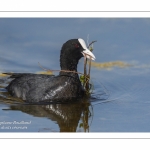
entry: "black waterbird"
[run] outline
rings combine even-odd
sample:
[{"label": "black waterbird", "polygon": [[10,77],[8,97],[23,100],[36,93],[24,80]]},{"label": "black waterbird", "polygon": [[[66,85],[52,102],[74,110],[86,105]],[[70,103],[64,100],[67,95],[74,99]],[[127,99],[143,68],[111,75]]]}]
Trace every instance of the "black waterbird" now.
[{"label": "black waterbird", "polygon": [[77,73],[77,65],[80,58],[84,56],[93,60],[95,60],[95,56],[93,54],[87,47],[83,39],[79,38],[80,39],[72,39],[63,44],[61,51],[60,58],[60,64],[61,70],[64,70],[73,71],[71,72],[60,71],[59,75],[57,76],[40,74],[24,73],[4,73],[10,75],[11,75],[10,78],[14,78],[6,88],[10,94],[14,97],[20,98],[29,103],[55,102],[62,102],[74,100],[83,97],[85,92],[80,81],[79,77]]}]

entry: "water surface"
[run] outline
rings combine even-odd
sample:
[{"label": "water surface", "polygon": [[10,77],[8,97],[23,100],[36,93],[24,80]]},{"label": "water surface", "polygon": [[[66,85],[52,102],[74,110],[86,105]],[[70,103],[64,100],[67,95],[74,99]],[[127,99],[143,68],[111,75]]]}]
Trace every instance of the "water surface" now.
[{"label": "water surface", "polygon": [[[38,66],[38,62],[47,69],[59,69],[59,55],[62,44],[68,39],[81,37],[86,40],[88,33],[90,37],[89,41],[96,40],[98,41],[94,45],[94,53],[96,56],[96,62],[106,63],[110,62],[119,61],[130,64],[130,66],[124,67],[117,67],[113,66],[108,68],[103,68],[103,69],[92,67],[91,74],[91,80],[94,87],[92,98],[87,101],[69,104],[30,105],[25,105],[20,101],[16,101],[9,97],[8,94],[5,88],[10,81],[6,76],[0,77],[0,132],[83,132],[150,132],[150,101],[149,97],[150,81],[150,43],[149,39],[150,31],[150,19],[136,19],[132,18],[121,19],[109,18],[105,19],[97,18],[93,19],[87,18],[79,18],[70,19],[60,18],[54,19],[50,18],[42,19],[9,19],[11,18],[4,19],[0,18],[0,72],[29,72],[36,73],[43,70]],[[78,71],[83,73],[83,59],[81,59],[78,66]]]}]

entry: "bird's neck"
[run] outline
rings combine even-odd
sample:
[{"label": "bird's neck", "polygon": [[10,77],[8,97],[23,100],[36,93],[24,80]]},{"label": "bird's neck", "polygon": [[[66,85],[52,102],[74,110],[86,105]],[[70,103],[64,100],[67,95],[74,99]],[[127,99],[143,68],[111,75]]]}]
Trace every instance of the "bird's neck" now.
[{"label": "bird's neck", "polygon": [[78,61],[77,60],[69,59],[60,59],[60,64],[61,68],[60,75],[68,75],[76,77],[78,77],[77,71],[77,67]]},{"label": "bird's neck", "polygon": [[76,58],[73,58],[75,57],[70,54],[69,56],[65,54],[61,54],[60,59],[60,64],[61,70],[68,70],[73,71],[77,71],[77,67],[78,61]]},{"label": "bird's neck", "polygon": [[68,67],[62,67],[60,73],[60,75],[67,75],[71,76],[78,77],[77,68],[77,66],[68,66],[70,67],[66,66]]}]

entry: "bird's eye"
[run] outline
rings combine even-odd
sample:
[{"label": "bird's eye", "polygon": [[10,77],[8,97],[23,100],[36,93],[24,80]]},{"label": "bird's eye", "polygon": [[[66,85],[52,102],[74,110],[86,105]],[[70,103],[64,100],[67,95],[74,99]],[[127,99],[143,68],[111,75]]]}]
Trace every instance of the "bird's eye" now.
[{"label": "bird's eye", "polygon": [[79,45],[76,43],[74,44],[75,48],[79,48]]},{"label": "bird's eye", "polygon": [[75,48],[79,48],[80,47],[78,43],[71,43]]}]

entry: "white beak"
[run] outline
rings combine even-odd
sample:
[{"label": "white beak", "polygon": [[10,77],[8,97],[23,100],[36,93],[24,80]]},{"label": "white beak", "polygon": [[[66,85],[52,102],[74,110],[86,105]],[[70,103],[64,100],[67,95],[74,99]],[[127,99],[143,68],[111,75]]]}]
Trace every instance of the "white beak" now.
[{"label": "white beak", "polygon": [[78,40],[81,45],[83,48],[84,49],[83,52],[81,52],[86,58],[94,60],[96,59],[94,55],[87,47],[84,40],[80,38]]}]

